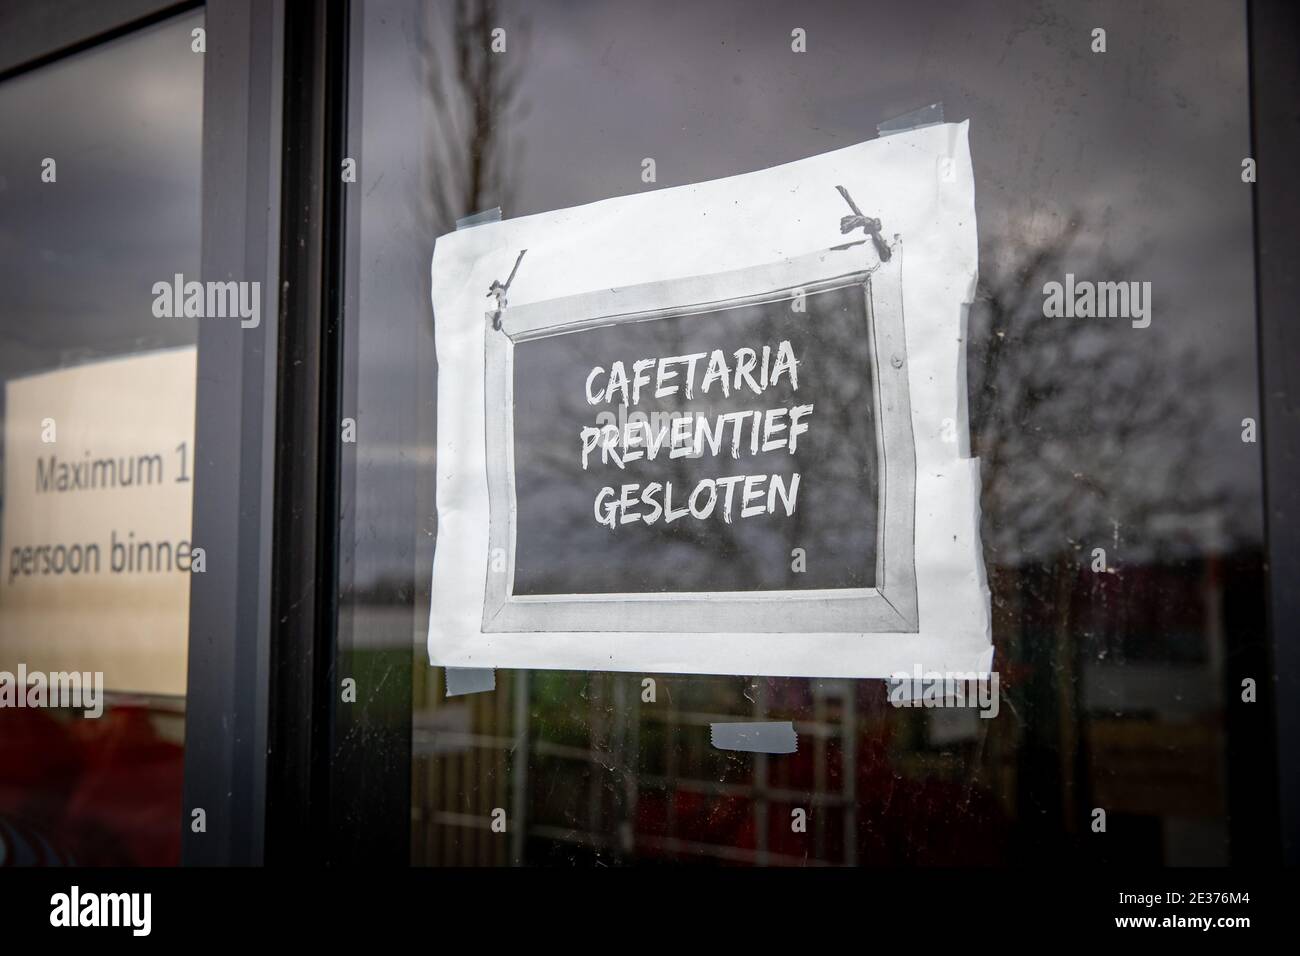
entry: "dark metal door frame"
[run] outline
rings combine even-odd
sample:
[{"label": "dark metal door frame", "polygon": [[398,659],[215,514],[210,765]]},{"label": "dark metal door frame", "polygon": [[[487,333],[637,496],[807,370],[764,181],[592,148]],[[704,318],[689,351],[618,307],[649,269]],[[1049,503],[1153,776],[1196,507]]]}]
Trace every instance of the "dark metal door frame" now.
[{"label": "dark metal door frame", "polygon": [[[280,0],[213,0],[207,4],[203,126],[202,279],[261,282],[263,320],[256,330],[235,323],[202,323],[199,334],[193,539],[207,550],[207,572],[194,576],[191,597],[183,815],[183,861],[187,864],[260,864],[264,856],[268,755],[272,602],[274,478],[277,465],[276,422],[280,324],[280,209],[284,6]],[[202,809],[206,825],[199,831],[194,816]]]},{"label": "dark metal door frame", "polygon": [[[200,333],[194,540],[209,544],[208,574],[196,577],[192,593],[185,788],[184,861],[188,864],[326,863],[332,859],[330,766],[336,681],[343,218],[339,167],[345,123],[347,3],[336,0],[209,0],[204,120],[204,278],[262,281],[264,321],[257,331],[218,322]],[[206,832],[195,832],[192,817],[198,807],[207,810]]]},{"label": "dark metal door frame", "polygon": [[[1276,717],[1277,779],[1283,858],[1287,865],[1300,864],[1300,594],[1295,583],[1300,580],[1300,271],[1296,224],[1300,215],[1300,188],[1294,172],[1300,168],[1300,7],[1291,0],[1251,0],[1248,9],[1252,150],[1259,175],[1253,189],[1258,330],[1260,357],[1261,449],[1263,458],[1267,573],[1272,660],[1259,659],[1258,697]],[[1265,768],[1253,768],[1259,786],[1270,782]]]},{"label": "dark metal door frame", "polygon": [[344,209],[341,170],[346,123],[348,4],[342,0],[303,0],[286,6],[281,270],[282,280],[276,474],[272,584],[271,697],[268,749],[273,758],[267,774],[267,863],[324,863],[332,860],[330,770],[339,677],[337,671],[339,485],[341,443],[342,315]]}]

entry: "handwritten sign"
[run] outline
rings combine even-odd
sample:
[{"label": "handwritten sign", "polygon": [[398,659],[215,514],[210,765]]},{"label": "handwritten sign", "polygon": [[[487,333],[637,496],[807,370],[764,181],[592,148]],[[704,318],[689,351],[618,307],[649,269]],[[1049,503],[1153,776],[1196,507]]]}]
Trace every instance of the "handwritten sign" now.
[{"label": "handwritten sign", "polygon": [[[870,336],[863,290],[860,286],[706,314],[597,328],[582,333],[539,339],[515,347],[515,466],[518,521],[515,585],[517,593],[626,592],[631,579],[641,591],[758,590],[869,586],[874,583],[879,469]],[[546,452],[567,442],[572,450],[569,467]],[[558,541],[572,557],[560,567],[551,554]]]},{"label": "handwritten sign", "polygon": [[989,667],[989,614],[978,525],[979,463],[961,455],[965,413],[961,318],[975,278],[974,194],[965,124],[938,124],[751,174],[467,228],[440,238],[433,260],[432,296],[438,363],[437,525],[428,640],[431,662],[458,668],[526,667],[664,672],[887,677],[916,668],[979,672]]}]

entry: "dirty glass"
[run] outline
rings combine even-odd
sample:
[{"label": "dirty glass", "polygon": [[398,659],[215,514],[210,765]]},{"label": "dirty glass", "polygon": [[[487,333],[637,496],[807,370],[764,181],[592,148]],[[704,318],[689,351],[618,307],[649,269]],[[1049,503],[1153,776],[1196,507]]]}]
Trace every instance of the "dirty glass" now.
[{"label": "dirty glass", "polygon": [[[348,392],[359,441],[345,451],[341,642],[358,669],[382,683],[391,654],[410,655],[412,752],[382,759],[410,761],[413,864],[606,864],[663,861],[760,865],[1130,862],[1215,865],[1276,855],[1267,712],[1243,707],[1243,680],[1266,683],[1260,462],[1249,424],[1258,417],[1250,191],[1239,175],[1249,148],[1245,4],[1008,2],[967,4],[722,2],[679,4],[391,0],[353,10],[349,151],[359,162],[349,256]],[[980,458],[982,534],[1000,686],[999,712],[892,707],[885,681],[500,670],[491,691],[450,698],[424,650],[436,523],[436,377],[428,267],[435,239],[466,216],[498,206],[505,218],[761,169],[870,139],[894,119],[935,103],[948,121],[970,120],[981,270],[966,339],[970,451]],[[1044,284],[1071,277],[1150,283],[1150,326],[1045,318]],[[792,720],[800,742],[795,754],[745,754],[714,749],[709,724],[733,719]],[[557,545],[536,577],[583,573]],[[643,158],[656,159],[657,183],[641,181]],[[506,30],[506,53],[489,52],[495,28]],[[1095,830],[1095,809],[1106,810],[1106,840]],[[791,49],[794,30],[804,30],[806,53]]]},{"label": "dirty glass", "polygon": [[[180,275],[198,278],[203,58],[191,50],[191,30],[203,24],[202,12],[175,17],[0,82],[0,405],[5,429],[0,454],[4,463],[4,572],[0,590],[0,673],[26,677],[27,707],[8,698],[0,712],[0,864],[169,865],[179,864],[189,581],[178,547],[190,534],[196,320],[159,316],[152,287]],[[88,678],[80,689],[62,682],[59,699],[30,694],[54,675],[76,673]]]}]

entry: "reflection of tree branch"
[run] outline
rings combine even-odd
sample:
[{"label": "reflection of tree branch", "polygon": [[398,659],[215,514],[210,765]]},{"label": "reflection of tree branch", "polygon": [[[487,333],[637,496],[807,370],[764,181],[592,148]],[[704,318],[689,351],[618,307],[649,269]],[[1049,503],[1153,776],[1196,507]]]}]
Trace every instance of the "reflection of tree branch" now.
[{"label": "reflection of tree branch", "polygon": [[971,430],[980,431],[990,415],[996,396],[1011,312],[1021,312],[1027,298],[1042,286],[1031,287],[1060,254],[1059,250],[1071,245],[1078,230],[1078,220],[1071,220],[1066,230],[1054,246],[1041,246],[1034,250],[1025,266],[1019,272],[1019,281],[995,293],[982,283],[977,294],[978,301],[987,304],[991,336],[986,343],[977,375],[971,378],[980,380],[986,387],[974,390],[975,397],[971,411]]},{"label": "reflection of tree branch", "polygon": [[[528,20],[516,20],[507,26],[494,0],[455,0],[447,23],[446,7],[435,6],[422,43],[423,64],[433,117],[427,151],[434,161],[431,203],[437,222],[437,234],[451,230],[458,219],[494,205],[507,205],[518,171],[511,159],[521,154],[508,148],[505,133],[524,111],[520,96],[526,69],[530,30]],[[507,45],[505,54],[491,51],[493,29],[507,28]]]},{"label": "reflection of tree branch", "polygon": [[1180,514],[1188,517],[1223,507],[1227,498],[1192,467],[1204,461],[1203,424],[1211,414],[1207,392],[1195,386],[1213,379],[1218,370],[1190,354],[1171,354],[1156,341],[1097,319],[1047,319],[1042,312],[1044,282],[1063,279],[1065,271],[1122,278],[1132,270],[1101,256],[1082,269],[1072,258],[1072,245],[1082,226],[1076,218],[1054,239],[1024,251],[1014,269],[1001,280],[983,279],[971,312],[970,378],[972,446],[984,462],[985,541],[993,553],[1010,558],[1064,553],[1073,541],[1109,538],[1115,523],[1145,524],[1158,515]]}]

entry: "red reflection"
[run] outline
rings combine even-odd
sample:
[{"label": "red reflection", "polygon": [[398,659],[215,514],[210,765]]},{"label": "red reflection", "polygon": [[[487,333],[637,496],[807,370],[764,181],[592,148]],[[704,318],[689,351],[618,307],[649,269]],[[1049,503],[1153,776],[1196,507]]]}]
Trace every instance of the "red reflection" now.
[{"label": "red reflection", "polygon": [[95,720],[35,708],[0,710],[0,865],[175,865],[179,863],[182,790],[182,745],[159,735],[153,712],[141,706],[117,706]]}]

